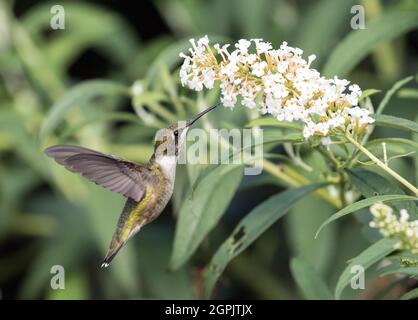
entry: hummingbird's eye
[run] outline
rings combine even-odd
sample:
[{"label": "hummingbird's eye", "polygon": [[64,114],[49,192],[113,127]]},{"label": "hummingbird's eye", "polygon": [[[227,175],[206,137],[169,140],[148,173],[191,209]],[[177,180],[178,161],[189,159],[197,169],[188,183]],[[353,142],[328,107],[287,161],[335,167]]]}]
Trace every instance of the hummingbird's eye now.
[{"label": "hummingbird's eye", "polygon": [[174,132],[174,136],[177,137],[178,137],[178,130],[175,130]]}]

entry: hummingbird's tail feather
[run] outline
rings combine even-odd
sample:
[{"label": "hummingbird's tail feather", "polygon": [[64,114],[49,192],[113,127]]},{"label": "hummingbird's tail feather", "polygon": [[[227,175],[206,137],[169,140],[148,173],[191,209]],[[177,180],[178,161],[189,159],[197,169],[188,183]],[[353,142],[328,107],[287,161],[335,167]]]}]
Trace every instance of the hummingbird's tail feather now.
[{"label": "hummingbird's tail feather", "polygon": [[145,220],[139,221],[135,213],[135,209],[137,205],[137,203],[131,199],[128,199],[125,204],[125,206],[119,219],[116,230],[111,241],[109,248],[103,262],[101,266],[103,268],[107,268],[118,253],[132,236],[136,234],[141,228],[145,224]]}]

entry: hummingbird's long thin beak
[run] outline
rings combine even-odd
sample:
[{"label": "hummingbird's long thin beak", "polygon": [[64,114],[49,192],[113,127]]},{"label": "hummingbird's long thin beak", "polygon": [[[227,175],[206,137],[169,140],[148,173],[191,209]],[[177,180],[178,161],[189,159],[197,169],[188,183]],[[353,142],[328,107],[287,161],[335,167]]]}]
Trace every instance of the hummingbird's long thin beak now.
[{"label": "hummingbird's long thin beak", "polygon": [[186,124],[187,127],[190,126],[201,117],[212,110],[216,108],[216,107],[221,103],[219,102],[217,103],[211,107],[199,113],[187,121]]}]

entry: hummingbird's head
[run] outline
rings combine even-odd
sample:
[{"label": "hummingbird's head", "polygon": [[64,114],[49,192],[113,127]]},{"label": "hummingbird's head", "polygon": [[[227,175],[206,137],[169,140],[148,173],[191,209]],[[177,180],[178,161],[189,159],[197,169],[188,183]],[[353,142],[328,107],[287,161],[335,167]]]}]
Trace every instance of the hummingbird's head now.
[{"label": "hummingbird's head", "polygon": [[186,139],[186,135],[189,128],[201,117],[205,114],[217,107],[219,103],[199,113],[190,119],[186,121],[179,121],[176,123],[172,124],[167,128],[159,130],[156,135],[155,139],[156,141],[154,150],[156,158],[165,157],[177,157],[180,151],[183,146]]}]

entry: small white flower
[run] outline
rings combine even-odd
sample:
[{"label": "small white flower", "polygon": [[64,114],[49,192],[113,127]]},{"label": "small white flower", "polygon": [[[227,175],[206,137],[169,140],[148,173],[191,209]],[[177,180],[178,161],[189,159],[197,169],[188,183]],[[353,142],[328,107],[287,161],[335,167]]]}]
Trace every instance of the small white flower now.
[{"label": "small white flower", "polygon": [[245,64],[251,65],[257,61],[257,55],[255,54],[249,54],[242,57],[242,62]]},{"label": "small white flower", "polygon": [[209,44],[209,40],[207,35],[205,35],[205,36],[199,39],[198,42],[198,46],[203,47],[201,46],[205,46]]},{"label": "small white flower", "polygon": [[223,96],[221,97],[221,101],[225,107],[234,107],[236,103],[237,99],[236,96],[230,95],[228,96]]},{"label": "small white flower", "polygon": [[332,197],[337,198],[339,195],[339,190],[333,185],[331,185],[327,187],[327,189],[329,193]]},{"label": "small white flower", "polygon": [[311,63],[316,59],[316,55],[312,54],[308,56],[308,61],[307,66],[310,67]]},{"label": "small white flower", "polygon": [[212,89],[214,84],[214,80],[215,74],[213,70],[207,68],[202,71],[203,80],[203,84],[204,84],[206,88],[211,89]]},{"label": "small white flower", "polygon": [[266,42],[261,42],[259,43],[258,44],[257,49],[259,54],[265,53],[269,51],[272,48],[270,43]]},{"label": "small white flower", "polygon": [[289,62],[285,61],[281,61],[278,63],[277,70],[277,71],[281,73],[285,73],[288,70],[289,66]]},{"label": "small white flower", "polygon": [[258,77],[262,77],[265,73],[265,68],[267,67],[267,63],[264,61],[260,61],[262,62],[257,62],[253,64],[251,68],[252,68],[252,74]]},{"label": "small white flower", "polygon": [[401,209],[400,212],[400,222],[407,222],[409,219],[409,215],[406,209]]},{"label": "small white flower", "polygon": [[355,94],[359,97],[361,96],[362,92],[360,88],[357,84],[354,84],[349,86],[349,90],[354,94]]},{"label": "small white flower", "polygon": [[392,208],[386,205],[381,204],[374,204],[370,209],[374,217],[372,222],[368,223],[370,227],[379,229],[379,232],[386,237],[391,237],[399,240],[396,249],[407,250],[411,251],[414,255],[418,253],[418,220],[413,221],[409,221],[409,213],[404,209],[400,210],[400,216],[399,220],[394,213]]},{"label": "small white flower", "polygon": [[135,81],[131,88],[131,91],[134,96],[140,96],[144,91],[143,85],[141,81]]},{"label": "small white flower", "polygon": [[235,45],[236,48],[243,54],[247,54],[248,52],[248,48],[250,47],[251,43],[250,41],[244,39],[240,39]]},{"label": "small white flower", "polygon": [[203,89],[203,85],[202,83],[197,76],[194,76],[189,82],[189,87],[193,90],[197,91],[201,91]]},{"label": "small white flower", "polygon": [[250,98],[244,98],[241,103],[242,103],[242,105],[250,109],[252,109],[256,107],[256,104],[254,100]]},{"label": "small white flower", "polygon": [[333,143],[331,138],[329,137],[323,137],[321,140],[321,144],[325,146],[329,146]]},{"label": "small white flower", "polygon": [[379,202],[372,205],[370,208],[371,213],[376,217],[383,215],[387,216],[392,214],[393,213],[393,209],[391,207]]}]

